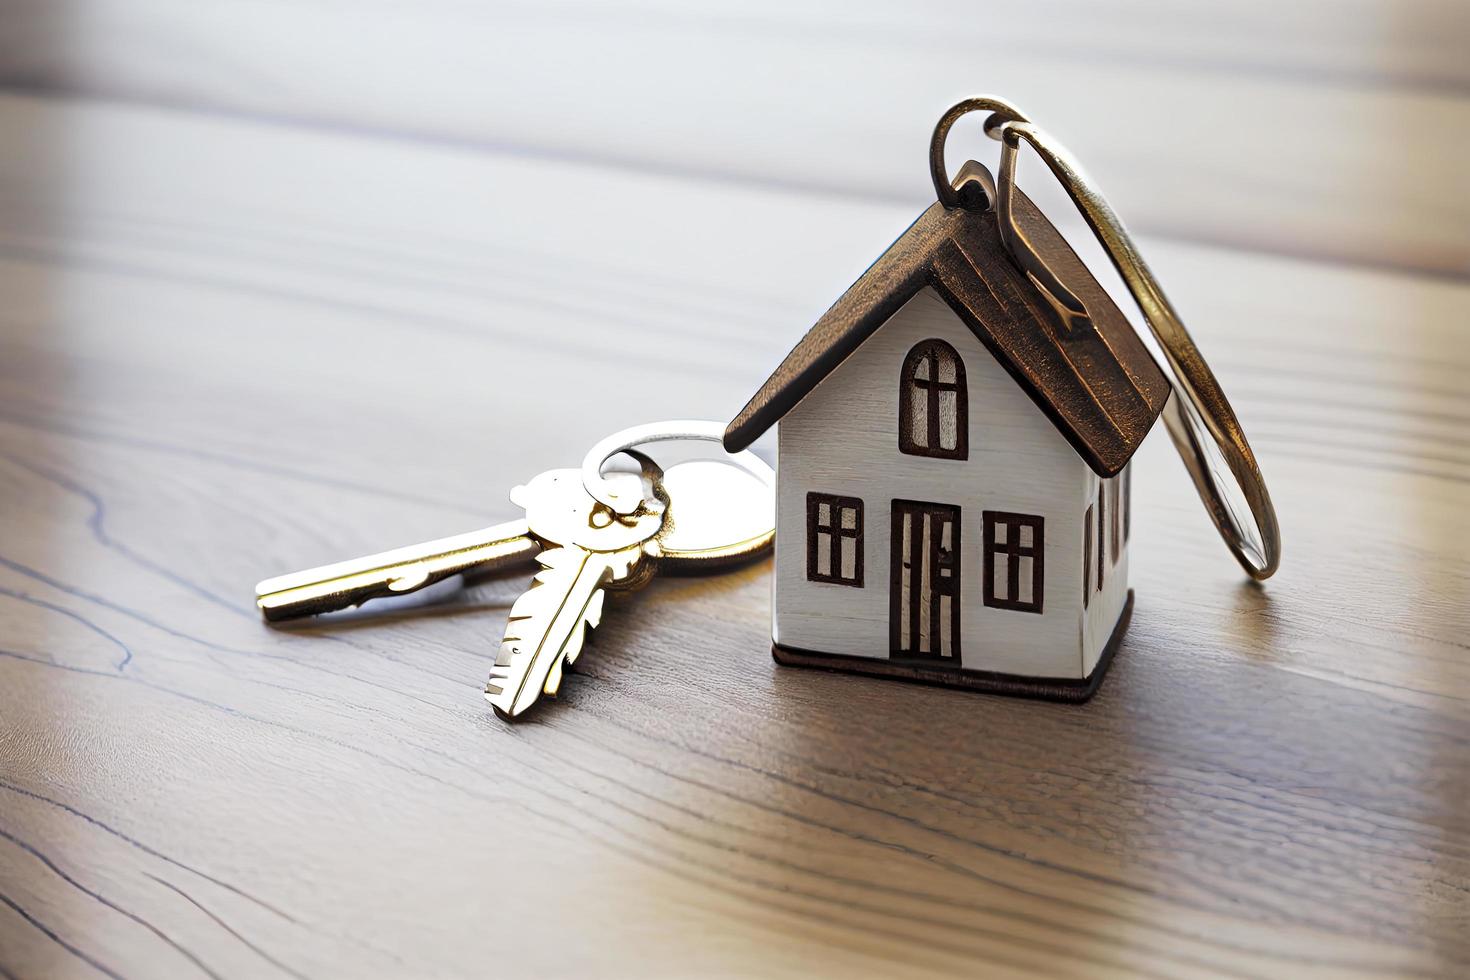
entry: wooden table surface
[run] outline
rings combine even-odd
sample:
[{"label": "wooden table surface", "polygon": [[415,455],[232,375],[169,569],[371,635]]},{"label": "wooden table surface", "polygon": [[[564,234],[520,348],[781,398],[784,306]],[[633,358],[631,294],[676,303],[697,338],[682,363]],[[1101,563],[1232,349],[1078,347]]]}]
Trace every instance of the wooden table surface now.
[{"label": "wooden table surface", "polygon": [[[1122,2],[1106,17],[998,3],[977,19],[941,5],[913,17],[852,4],[844,21],[813,5],[515,8],[489,13],[438,0],[409,15],[386,5],[293,4],[81,3],[65,16],[38,0],[0,14],[0,398],[0,977],[1025,975],[1208,976],[1464,975],[1470,959],[1470,206],[1461,175],[1470,111],[1463,13],[1434,3],[1239,3],[1195,16]],[[945,104],[976,89],[1009,93],[1070,145],[1113,195],[1236,404],[1274,491],[1286,539],[1283,571],[1262,588],[1245,581],[1211,528],[1163,433],[1142,449],[1134,482],[1134,624],[1097,699],[1075,708],[775,667],[769,657],[769,562],[717,577],[663,580],[613,608],[562,698],[521,725],[502,724],[479,695],[519,581],[442,594],[414,608],[280,631],[260,623],[250,588],[262,576],[513,517],[506,490],[619,426],[665,417],[729,418],[821,311],[925,204],[924,133]],[[989,21],[1001,25],[994,57],[973,54]]]}]

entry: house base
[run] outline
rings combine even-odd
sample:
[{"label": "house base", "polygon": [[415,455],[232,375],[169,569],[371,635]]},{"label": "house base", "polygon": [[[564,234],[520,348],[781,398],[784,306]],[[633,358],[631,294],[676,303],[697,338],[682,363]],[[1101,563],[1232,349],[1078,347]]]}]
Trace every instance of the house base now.
[{"label": "house base", "polygon": [[966,689],[995,694],[1073,703],[1086,702],[1097,691],[1130,623],[1135,594],[1131,588],[1116,625],[1091,674],[1081,679],[1036,678],[995,672],[937,667],[928,662],[881,659],[804,651],[773,644],[772,655],[777,664],[850,672]]}]

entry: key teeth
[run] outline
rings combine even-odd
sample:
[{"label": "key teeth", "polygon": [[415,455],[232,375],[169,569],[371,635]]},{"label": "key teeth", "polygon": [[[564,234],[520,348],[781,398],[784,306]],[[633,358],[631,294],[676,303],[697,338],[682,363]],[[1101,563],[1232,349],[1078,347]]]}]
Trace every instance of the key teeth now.
[{"label": "key teeth", "polygon": [[[631,547],[614,551],[593,553],[578,547],[549,547],[537,557],[543,568],[537,572],[526,592],[512,604],[500,650],[486,686],[486,698],[500,717],[510,722],[531,709],[543,697],[555,697],[602,618],[606,599],[605,589],[618,580],[628,580],[635,587],[647,578],[637,578],[634,571],[648,555],[641,548]],[[566,603],[574,595],[578,596],[581,608]],[[561,649],[553,651],[547,643],[558,643]],[[540,657],[555,657],[547,662]]]},{"label": "key teeth", "polygon": [[493,676],[491,681],[487,683],[483,696],[501,719],[512,722],[518,720],[519,716],[535,703],[528,704],[517,710],[513,702],[508,709],[501,703],[506,696],[507,689],[495,685]]},{"label": "key teeth", "polygon": [[606,591],[598,591],[588,606],[584,618],[587,629],[596,629],[600,624],[600,620],[603,613],[606,596]]},{"label": "key teeth", "polygon": [[563,679],[563,672],[567,659],[560,656],[553,664],[548,673],[547,678],[543,686],[543,694],[552,698],[556,697]]},{"label": "key teeth", "polygon": [[515,715],[502,708],[492,697],[488,692],[485,697],[498,717],[507,722],[513,722],[517,720]]},{"label": "key teeth", "polygon": [[559,664],[569,666],[573,665],[584,647],[589,633],[585,627],[580,631],[580,635],[570,638]]},{"label": "key teeth", "polygon": [[[557,546],[543,549],[537,556],[537,560],[545,569],[558,570],[570,562],[580,563],[582,557],[571,549]],[[533,580],[533,588],[545,584],[545,572],[537,572]]]}]

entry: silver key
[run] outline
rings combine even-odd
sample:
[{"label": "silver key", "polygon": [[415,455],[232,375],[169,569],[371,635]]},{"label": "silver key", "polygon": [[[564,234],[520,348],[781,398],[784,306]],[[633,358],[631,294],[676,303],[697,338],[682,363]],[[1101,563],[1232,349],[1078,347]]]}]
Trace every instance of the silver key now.
[{"label": "silver key", "polygon": [[606,591],[639,588],[652,577],[660,554],[659,535],[664,528],[667,503],[656,464],[643,457],[644,501],[629,515],[620,515],[596,500],[585,490],[580,469],[551,470],[512,492],[512,500],[524,508],[531,535],[546,545],[536,560],[543,566],[527,591],[513,605],[499,652],[486,686],[485,697],[501,716],[511,720],[526,711],[544,694],[554,697],[559,691],[564,672],[580,655],[588,630],[599,625]]}]

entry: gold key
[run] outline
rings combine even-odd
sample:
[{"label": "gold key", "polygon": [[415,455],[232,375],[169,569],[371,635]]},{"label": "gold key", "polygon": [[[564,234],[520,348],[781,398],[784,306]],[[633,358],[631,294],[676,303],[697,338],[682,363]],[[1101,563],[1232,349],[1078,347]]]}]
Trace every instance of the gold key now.
[{"label": "gold key", "polygon": [[[256,584],[257,604],[266,620],[279,622],[357,606],[375,598],[408,594],[458,574],[482,575],[519,569],[530,563],[544,547],[523,518],[477,530],[271,578]],[[643,483],[637,474],[617,473],[609,475],[614,484],[630,483],[626,492],[632,497]]]},{"label": "gold key", "polygon": [[411,593],[455,575],[517,567],[530,560],[540,548],[539,542],[530,537],[526,521],[522,518],[479,530],[266,579],[256,585],[257,605],[266,620],[276,622],[348,608],[376,598]]},{"label": "gold key", "polygon": [[[454,575],[509,570],[535,557],[541,566],[528,589],[514,604],[484,696],[503,717],[514,719],[544,695],[556,696],[566,670],[580,655],[588,630],[599,625],[606,591],[635,589],[648,582],[656,569],[687,572],[716,570],[767,553],[774,539],[774,471],[749,451],[681,462],[664,471],[633,447],[655,441],[720,441],[720,424],[679,421],[627,429],[602,441],[585,456],[581,469],[551,470],[512,491],[512,500],[527,510],[527,519],[265,580],[257,585],[257,604],[268,621],[280,621],[359,605],[376,597],[409,593]],[[621,451],[639,462],[641,473],[602,473],[605,460]]]},{"label": "gold key", "polygon": [[[456,575],[479,575],[515,571],[529,564],[544,549],[523,518],[470,532],[267,579],[256,585],[256,602],[266,621],[279,622],[358,606],[375,598],[407,594]],[[679,573],[706,571],[752,559],[768,550],[774,537],[772,474],[761,460],[747,456],[738,461],[744,470],[721,460],[697,459],[671,465],[662,480],[671,504],[661,536],[661,571]],[[638,500],[644,483],[638,474],[613,473],[603,477],[611,488],[626,487],[626,496]]]},{"label": "gold key", "polygon": [[606,589],[630,590],[644,585],[652,576],[660,556],[659,534],[664,527],[667,503],[658,468],[644,456],[643,491],[640,504],[631,514],[621,515],[594,499],[583,486],[580,470],[554,470],[513,491],[512,500],[525,508],[532,535],[547,545],[537,558],[542,567],[527,590],[512,606],[501,646],[485,689],[486,699],[504,719],[515,718],[535,704],[542,694],[556,696],[565,671],[580,655],[588,630],[599,625]]}]

